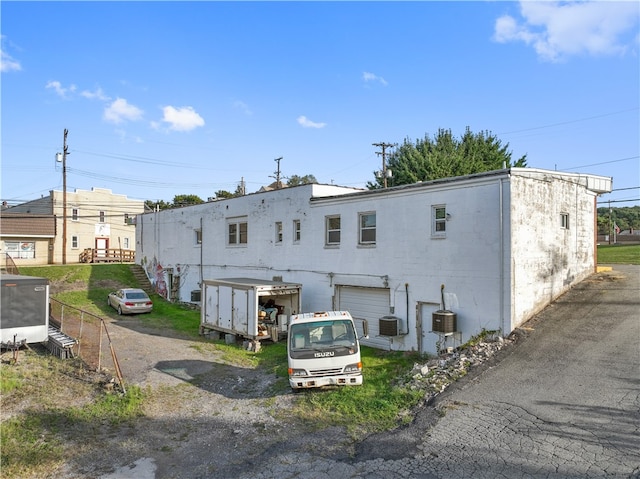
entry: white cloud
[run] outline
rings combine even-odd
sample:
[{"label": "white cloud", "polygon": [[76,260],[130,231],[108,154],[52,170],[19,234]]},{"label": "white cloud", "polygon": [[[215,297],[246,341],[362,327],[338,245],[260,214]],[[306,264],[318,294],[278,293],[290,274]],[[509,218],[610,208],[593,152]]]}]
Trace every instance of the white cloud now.
[{"label": "white cloud", "polygon": [[0,50],[0,72],[20,71],[22,68],[20,63],[16,60],[15,60],[8,54],[4,50]]},{"label": "white cloud", "polygon": [[238,100],[233,102],[233,107],[240,110],[246,114],[247,116],[251,116],[253,113],[250,109],[247,104],[242,101]]},{"label": "white cloud", "polygon": [[370,72],[363,72],[363,73],[362,77],[366,84],[367,83],[375,81],[380,83],[385,86],[387,86],[388,82],[382,77]]},{"label": "white cloud", "polygon": [[95,91],[84,90],[79,94],[85,98],[90,99],[97,99],[103,101],[107,101],[111,98],[107,96],[102,89],[103,88],[98,87]]},{"label": "white cloud", "polygon": [[184,107],[176,108],[172,106],[166,106],[162,109],[164,114],[162,121],[170,124],[169,129],[176,131],[189,131],[205,125],[204,119],[191,107]]},{"label": "white cloud", "polygon": [[59,81],[50,81],[46,84],[45,88],[49,89],[53,89],[57,95],[63,98],[66,98],[68,94],[75,92],[77,88],[76,86],[72,84],[67,88],[63,87]]},{"label": "white cloud", "polygon": [[325,127],[327,123],[320,123],[314,122],[310,120],[305,116],[298,116],[297,121],[302,127],[307,128],[315,128],[320,129]]},{"label": "white cloud", "polygon": [[538,2],[520,1],[521,22],[508,14],[499,18],[495,22],[494,40],[501,43],[520,41],[532,46],[540,58],[546,61],[561,61],[572,55],[586,54],[591,55],[622,55],[638,43],[638,37],[633,37],[633,31],[639,20],[637,2],[602,2],[598,1],[576,2]]},{"label": "white cloud", "polygon": [[15,59],[5,51],[4,45],[6,37],[4,35],[0,35],[0,40],[3,45],[0,48],[0,71],[2,72],[19,71],[23,69],[19,61]]},{"label": "white cloud", "polygon": [[105,108],[103,117],[107,121],[112,123],[119,124],[125,121],[136,121],[141,119],[143,115],[143,111],[137,107],[128,103],[126,99],[118,98]]}]

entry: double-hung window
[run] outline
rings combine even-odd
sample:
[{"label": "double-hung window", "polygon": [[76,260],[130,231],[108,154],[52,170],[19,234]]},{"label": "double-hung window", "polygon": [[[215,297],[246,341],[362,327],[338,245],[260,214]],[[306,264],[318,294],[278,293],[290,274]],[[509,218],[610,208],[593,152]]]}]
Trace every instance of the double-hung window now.
[{"label": "double-hung window", "polygon": [[247,244],[248,240],[248,224],[245,218],[240,219],[234,218],[227,221],[228,235],[228,245],[234,246]]},{"label": "double-hung window", "polygon": [[560,216],[560,224],[562,229],[569,229],[570,224],[569,219],[569,214],[567,213],[561,213]]},{"label": "double-hung window", "polygon": [[441,238],[446,237],[446,220],[447,216],[446,209],[445,205],[433,205],[432,208],[432,229],[431,233],[432,237]]},{"label": "double-hung window", "polygon": [[276,244],[281,244],[283,240],[283,226],[282,222],[276,222],[275,225],[275,240]]},{"label": "double-hung window", "polygon": [[293,241],[294,243],[298,243],[300,241],[301,237],[301,224],[300,220],[293,220]]},{"label": "double-hung window", "polygon": [[336,246],[340,244],[341,228],[341,220],[339,215],[334,215],[325,217],[325,225],[326,231],[325,242],[327,246]]},{"label": "double-hung window", "polygon": [[375,245],[376,241],[376,212],[368,212],[366,213],[359,213],[359,244],[364,245]]}]

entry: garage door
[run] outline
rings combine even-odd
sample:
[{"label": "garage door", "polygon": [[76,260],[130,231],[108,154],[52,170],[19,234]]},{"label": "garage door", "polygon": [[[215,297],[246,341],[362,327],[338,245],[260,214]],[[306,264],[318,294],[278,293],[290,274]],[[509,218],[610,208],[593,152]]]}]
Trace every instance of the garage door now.
[{"label": "garage door", "polygon": [[360,342],[365,345],[382,349],[389,349],[390,343],[389,338],[379,336],[379,318],[389,315],[390,305],[390,294],[388,289],[378,288],[370,288],[347,286],[337,286],[337,309],[349,311],[355,320],[360,335],[362,335],[362,322],[357,319],[365,319],[368,321],[369,335],[369,339],[364,339]]}]

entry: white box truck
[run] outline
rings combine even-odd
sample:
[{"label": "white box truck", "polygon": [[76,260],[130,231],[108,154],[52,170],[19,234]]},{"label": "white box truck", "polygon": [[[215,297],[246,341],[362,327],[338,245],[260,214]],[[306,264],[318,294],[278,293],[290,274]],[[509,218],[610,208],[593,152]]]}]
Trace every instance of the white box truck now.
[{"label": "white box truck", "polygon": [[[361,385],[363,380],[360,346],[353,318],[348,311],[328,311],[322,312],[296,314],[291,316],[289,324],[287,348],[289,381],[292,391],[297,392],[303,389],[328,386],[353,385]],[[363,320],[363,331],[366,338],[368,329],[366,320]]]},{"label": "white box truck", "polygon": [[300,312],[301,306],[302,284],[247,278],[223,278],[204,280],[202,286],[200,335],[215,331],[258,342],[265,339],[276,341],[282,336],[286,335],[289,316]]}]

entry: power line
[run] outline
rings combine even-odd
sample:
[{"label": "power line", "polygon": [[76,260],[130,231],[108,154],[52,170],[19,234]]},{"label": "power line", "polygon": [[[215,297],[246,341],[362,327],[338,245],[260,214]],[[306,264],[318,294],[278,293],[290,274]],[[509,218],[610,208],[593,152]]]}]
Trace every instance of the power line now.
[{"label": "power line", "polygon": [[537,130],[549,128],[575,123],[606,117],[628,112],[635,111],[639,110],[640,108],[636,107],[634,108],[628,109],[610,113],[602,114],[584,118],[551,124],[542,126],[534,127],[506,132],[497,134],[500,135],[505,135],[518,133]]}]

